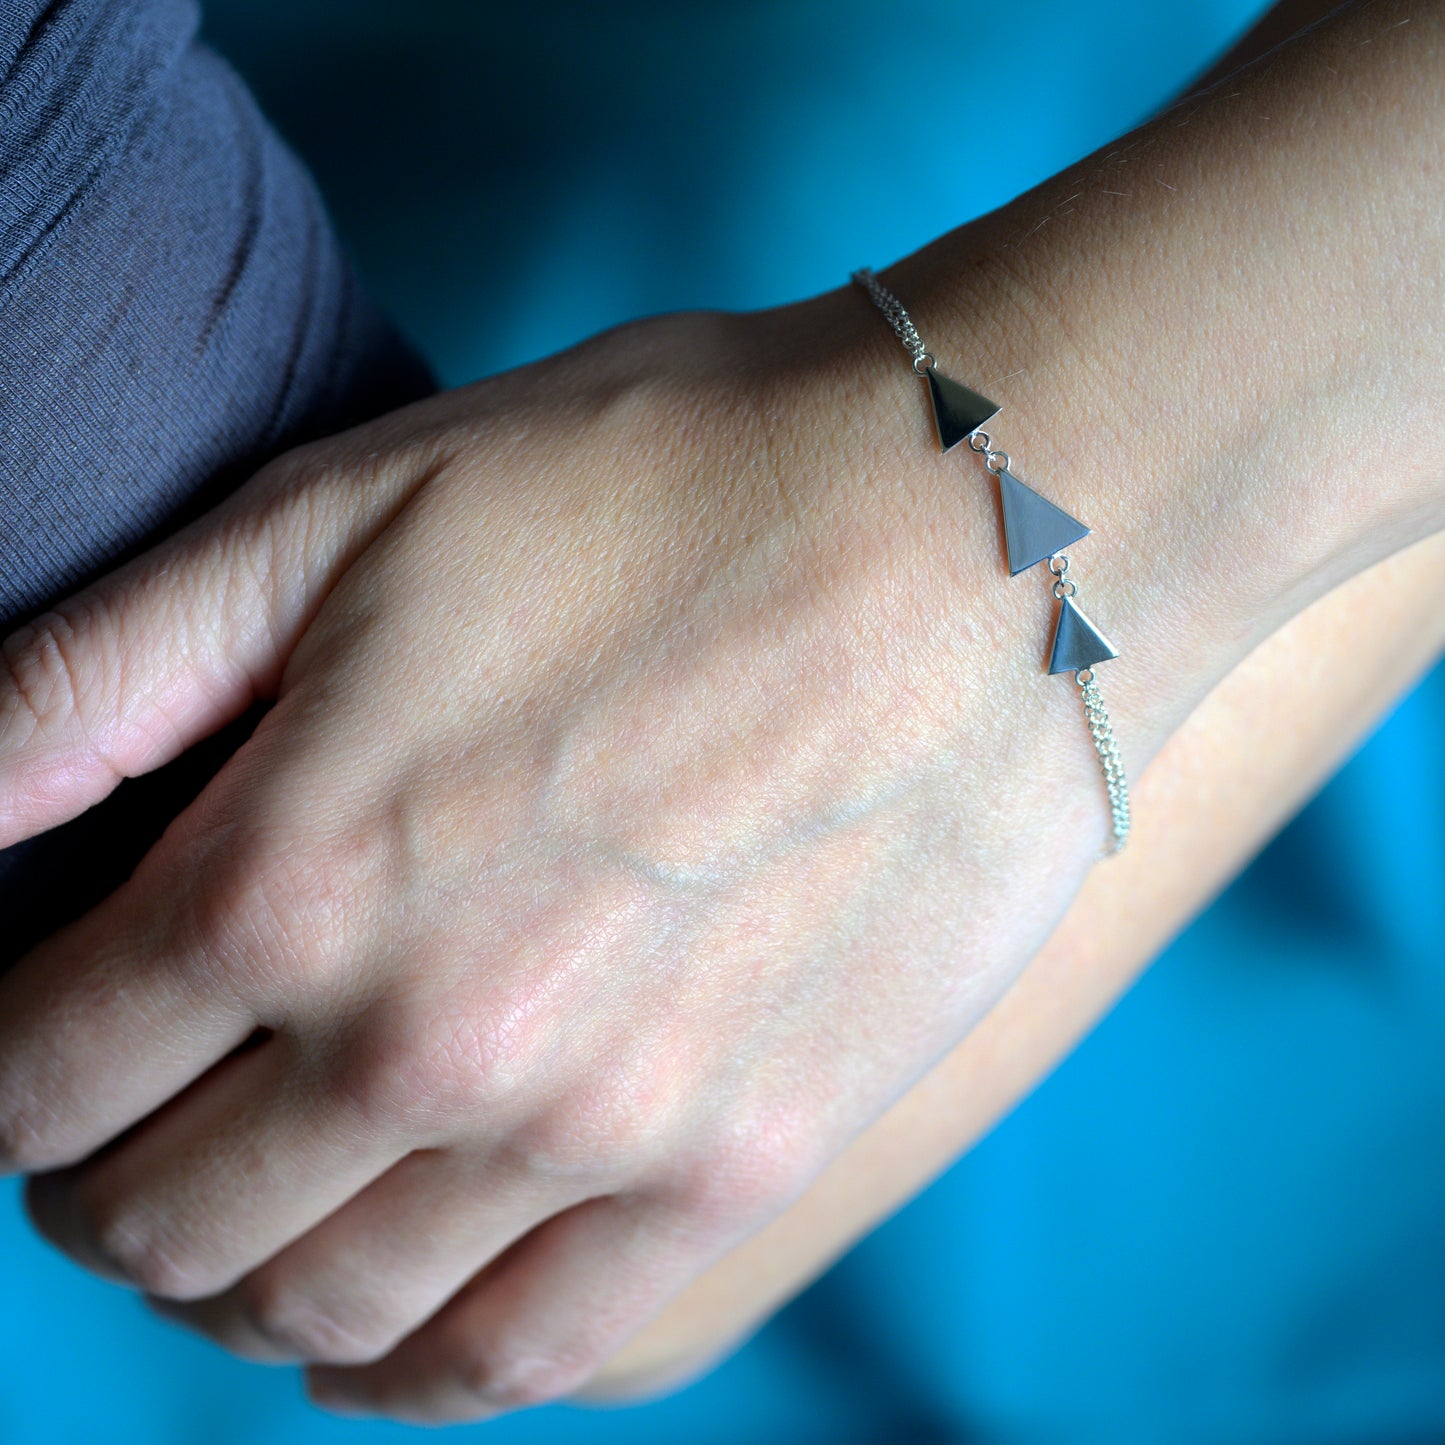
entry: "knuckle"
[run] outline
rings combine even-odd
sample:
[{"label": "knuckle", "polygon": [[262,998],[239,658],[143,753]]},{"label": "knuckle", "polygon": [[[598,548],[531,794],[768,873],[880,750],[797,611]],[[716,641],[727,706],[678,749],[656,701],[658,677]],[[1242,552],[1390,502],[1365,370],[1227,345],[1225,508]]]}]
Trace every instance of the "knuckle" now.
[{"label": "knuckle", "polygon": [[462,1354],[453,1374],[464,1392],[487,1405],[511,1409],[529,1408],[558,1401],[578,1389],[602,1365],[602,1360],[587,1352],[566,1358],[551,1354],[539,1354],[503,1342],[488,1350],[470,1349]]},{"label": "knuckle", "polygon": [[392,1341],[375,1322],[362,1322],[337,1305],[325,1305],[301,1290],[261,1274],[244,1282],[240,1289],[240,1310],[247,1329],[277,1352],[308,1363],[345,1365],[370,1363],[385,1354]]},{"label": "knuckle", "polygon": [[265,464],[254,477],[254,489],[259,497],[258,511],[263,515],[288,509],[297,503],[305,503],[315,492],[354,483],[354,463],[335,445],[335,439],[323,439],[296,446]]},{"label": "knuckle", "polygon": [[62,1145],[53,1138],[47,1123],[22,1108],[12,1107],[0,1110],[0,1173],[38,1174],[55,1169],[70,1162]]},{"label": "knuckle", "polygon": [[0,644],[0,677],[5,685],[5,721],[18,716],[28,732],[47,732],[76,717],[86,726],[98,720],[87,717],[87,704],[96,694],[110,659],[103,648],[97,648],[94,641],[107,635],[106,628],[94,626],[98,603],[92,594],[81,594],[30,622]]},{"label": "knuckle", "polygon": [[593,1081],[575,1104],[593,1138],[611,1155],[640,1164],[657,1156],[670,1142],[677,1129],[690,1087],[688,1072],[661,1050],[644,1049],[604,1070],[593,1070]]},{"label": "knuckle", "polygon": [[78,1203],[85,1225],[85,1247],[104,1271],[114,1274],[144,1292],[160,1298],[180,1300],[199,1298],[211,1292],[213,1282],[185,1256],[180,1246],[157,1230],[153,1223],[122,1204],[93,1204],[83,1192]]},{"label": "knuckle", "polygon": [[559,1025],[550,972],[545,968],[484,1000],[465,1001],[453,1012],[443,1045],[443,1056],[464,1087],[480,1089],[483,1104],[506,1103],[518,1095],[545,1065]]},{"label": "knuckle", "polygon": [[663,1114],[640,1104],[630,1092],[606,1076],[598,1085],[566,1095],[557,1105],[533,1115],[517,1127],[507,1141],[508,1154],[527,1174],[562,1181],[576,1181],[619,1187],[634,1176],[662,1150],[669,1133],[669,1121]]},{"label": "knuckle", "polygon": [[681,1198],[688,1215],[702,1225],[726,1228],[734,1221],[751,1218],[767,1211],[774,1197],[774,1187],[766,1175],[755,1168],[752,1160],[735,1156],[716,1158],[708,1167],[696,1169],[682,1187]]},{"label": "knuckle", "polygon": [[516,1174],[557,1182],[597,1179],[607,1168],[606,1156],[599,1139],[586,1128],[583,1120],[567,1108],[558,1108],[529,1119],[510,1134],[505,1146],[506,1161]]},{"label": "knuckle", "polygon": [[791,1116],[785,1124],[754,1117],[730,1131],[708,1151],[704,1162],[690,1172],[683,1187],[684,1201],[694,1219],[726,1230],[736,1224],[771,1217],[793,1200],[813,1177],[817,1164],[817,1144]]},{"label": "knuckle", "polygon": [[338,981],[337,972],[350,963],[351,896],[340,871],[302,848],[274,846],[266,836],[244,838],[233,835],[219,848],[192,849],[188,885],[181,890],[187,906],[175,912],[171,951],[178,956],[209,959],[224,968],[244,973],[250,990],[287,999],[327,991]]},{"label": "knuckle", "polygon": [[193,1244],[130,1192],[117,1190],[97,1168],[85,1167],[32,1177],[26,1190],[25,1203],[31,1219],[40,1234],[83,1267],[102,1276],[128,1283],[157,1298],[185,1301],[201,1298],[216,1291],[222,1282],[198,1255]]},{"label": "knuckle", "polygon": [[540,1056],[536,1030],[513,1010],[484,1011],[451,999],[430,997],[428,1007],[391,1005],[352,1035],[334,1078],[345,1104],[372,1122],[392,1122],[449,1133],[465,1128],[481,1117],[494,1124],[520,1098]]}]

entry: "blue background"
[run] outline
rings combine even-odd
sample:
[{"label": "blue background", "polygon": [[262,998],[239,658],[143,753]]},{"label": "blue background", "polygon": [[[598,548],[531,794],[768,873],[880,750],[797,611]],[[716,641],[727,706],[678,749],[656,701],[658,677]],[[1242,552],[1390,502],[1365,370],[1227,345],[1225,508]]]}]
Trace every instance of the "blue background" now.
[{"label": "blue background", "polygon": [[[501,1441],[1026,1445],[1417,1445],[1445,1439],[1445,969],[1438,948],[1445,877],[1445,669],[1437,669],[1251,869],[1180,938],[1080,1050],[977,1150],[860,1246],[713,1376],[665,1402],[617,1413],[550,1409],[480,1427]],[[827,289],[861,263],[882,265],[1039,180],[1142,119],[1208,65],[1262,9],[1257,0],[1160,5],[762,3],[479,4],[456,0],[216,0],[209,26],[313,165],[373,283],[452,382],[529,359],[629,316],[683,306],[760,306]],[[153,1320],[126,1293],[96,1284],[29,1239],[11,1187],[3,1200],[0,1443],[203,1445],[420,1439],[403,1428],[335,1421],[306,1407],[294,1373],[241,1365]]]}]

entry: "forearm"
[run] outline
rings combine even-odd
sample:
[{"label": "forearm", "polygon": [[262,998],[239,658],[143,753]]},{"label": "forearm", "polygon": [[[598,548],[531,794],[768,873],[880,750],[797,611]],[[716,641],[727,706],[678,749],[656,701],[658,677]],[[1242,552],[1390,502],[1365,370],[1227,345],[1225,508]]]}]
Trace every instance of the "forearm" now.
[{"label": "forearm", "polygon": [[[1345,8],[1248,69],[882,273],[911,309],[944,368],[1006,404],[993,432],[1032,480],[1096,528],[1074,559],[1123,657],[1108,669],[1107,686],[1136,767],[1240,657],[1300,608],[1356,571],[1445,524],[1445,424],[1439,402],[1445,355],[1445,6],[1394,1]],[[927,422],[894,340],[860,295],[853,309],[873,366],[890,374],[890,395],[877,398],[878,427],[889,428],[888,403],[913,424],[877,439],[878,452],[928,447]],[[934,460],[947,517],[966,535],[992,536],[992,497]]]}]

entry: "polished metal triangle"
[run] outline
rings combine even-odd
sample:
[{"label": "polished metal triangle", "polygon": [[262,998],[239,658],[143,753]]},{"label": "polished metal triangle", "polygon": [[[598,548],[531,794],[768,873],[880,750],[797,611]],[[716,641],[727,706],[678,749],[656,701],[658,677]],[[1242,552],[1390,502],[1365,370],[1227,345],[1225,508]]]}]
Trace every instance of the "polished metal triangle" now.
[{"label": "polished metal triangle", "polygon": [[964,385],[941,374],[930,366],[925,372],[929,387],[939,439],[943,450],[947,451],[965,439],[1001,410],[1000,406]]},{"label": "polished metal triangle", "polygon": [[1009,568],[1014,575],[1061,551],[1090,532],[1089,527],[1022,482],[1005,469],[998,473]]},{"label": "polished metal triangle", "polygon": [[1080,670],[1117,657],[1117,651],[1087,618],[1069,595],[1062,599],[1056,627],[1052,652],[1048,668],[1050,674]]}]

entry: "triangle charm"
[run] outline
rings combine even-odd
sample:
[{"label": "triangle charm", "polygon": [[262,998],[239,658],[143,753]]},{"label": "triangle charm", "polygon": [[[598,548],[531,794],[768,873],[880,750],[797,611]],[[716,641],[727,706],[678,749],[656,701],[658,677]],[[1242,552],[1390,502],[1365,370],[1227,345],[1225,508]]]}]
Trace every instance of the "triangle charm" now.
[{"label": "triangle charm", "polygon": [[1049,674],[1075,671],[1093,667],[1096,663],[1116,658],[1119,654],[1078,608],[1071,595],[1062,599],[1056,627],[1052,653],[1048,667]]},{"label": "triangle charm", "polygon": [[999,405],[960,383],[939,373],[931,365],[925,372],[929,387],[939,439],[943,450],[947,451],[965,439],[1002,409]]},{"label": "triangle charm", "polygon": [[1006,469],[998,473],[1009,568],[1013,576],[1060,551],[1091,532],[1089,527],[1020,481]]}]

